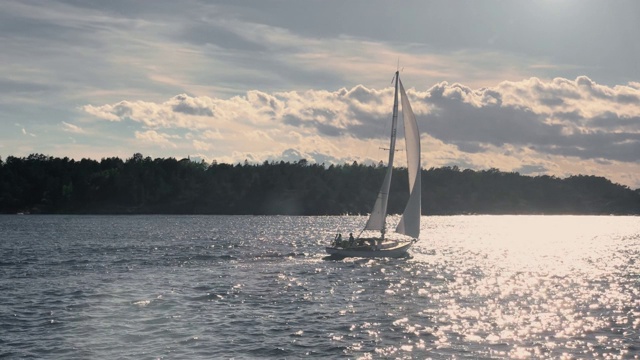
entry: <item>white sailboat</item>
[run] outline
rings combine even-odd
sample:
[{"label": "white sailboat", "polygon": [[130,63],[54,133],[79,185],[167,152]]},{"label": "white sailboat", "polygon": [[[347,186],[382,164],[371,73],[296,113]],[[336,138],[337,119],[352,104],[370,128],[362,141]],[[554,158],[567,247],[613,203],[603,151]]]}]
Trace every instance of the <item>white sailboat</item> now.
[{"label": "white sailboat", "polygon": [[[420,232],[421,200],[421,185],[420,136],[415,117],[399,76],[399,71],[395,72],[395,89],[388,163],[385,177],[370,215],[364,228],[357,237],[342,241],[337,235],[331,246],[326,247],[326,252],[335,258],[354,257],[405,257],[412,244],[418,240]],[[388,233],[386,224],[388,199],[393,170],[393,165],[395,152],[399,105],[398,100],[398,93],[400,93],[402,116],[405,132],[405,139],[410,195],[400,220],[395,229],[395,233]],[[374,235],[368,236],[372,231]]]}]

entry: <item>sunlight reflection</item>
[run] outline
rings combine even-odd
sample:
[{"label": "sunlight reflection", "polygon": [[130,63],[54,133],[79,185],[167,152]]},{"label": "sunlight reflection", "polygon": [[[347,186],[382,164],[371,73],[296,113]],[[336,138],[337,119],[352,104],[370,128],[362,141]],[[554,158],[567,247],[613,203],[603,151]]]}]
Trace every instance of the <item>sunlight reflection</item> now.
[{"label": "sunlight reflection", "polygon": [[[628,270],[629,259],[612,250],[612,241],[638,249],[638,237],[619,236],[620,227],[602,225],[616,218],[592,218],[572,216],[544,217],[518,216],[468,217],[458,233],[452,233],[445,222],[449,219],[435,219],[436,223],[430,225],[431,247],[436,249],[432,256],[422,251],[412,259],[417,263],[442,264],[443,268],[454,268],[456,274],[442,283],[432,282],[414,289],[415,295],[439,302],[438,308],[426,308],[420,313],[433,317],[438,326],[434,343],[439,348],[446,348],[459,341],[461,335],[465,344],[503,344],[510,348],[506,353],[492,352],[493,355],[519,359],[550,357],[559,345],[590,352],[594,355],[619,359],[629,352],[629,345],[620,336],[615,339],[597,333],[603,329],[638,339],[640,324],[633,306],[638,307],[638,286],[629,283],[623,284],[612,276],[622,269]],[[565,353],[556,355],[574,358],[573,354]],[[416,248],[428,247],[422,241]],[[638,229],[625,229],[630,234]]]},{"label": "sunlight reflection", "polygon": [[[423,358],[424,353],[437,358],[451,358],[463,353],[473,358],[637,358],[640,328],[640,306],[639,265],[635,259],[640,252],[639,222],[615,217],[545,216],[467,216],[463,217],[428,217],[424,223],[423,238],[411,249],[412,258],[399,260],[377,259],[347,259],[335,265],[340,271],[339,282],[327,286],[327,294],[340,297],[343,303],[334,311],[349,322],[348,335],[335,341],[347,349],[345,355],[363,359],[386,358]],[[282,280],[298,286],[309,286],[288,277]],[[332,275],[337,272],[332,270],[314,273]],[[378,311],[370,312],[372,302]]]}]

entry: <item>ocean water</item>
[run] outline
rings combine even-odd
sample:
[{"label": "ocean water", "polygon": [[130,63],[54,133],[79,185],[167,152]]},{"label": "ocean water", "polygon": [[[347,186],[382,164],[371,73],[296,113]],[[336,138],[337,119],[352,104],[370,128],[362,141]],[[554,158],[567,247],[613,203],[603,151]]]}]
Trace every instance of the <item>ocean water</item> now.
[{"label": "ocean water", "polygon": [[409,259],[368,260],[364,259],[325,260],[324,247],[338,230],[344,233],[364,226],[365,217],[139,216],[0,216],[0,358],[111,359],[285,359],[308,358],[337,359],[467,359],[592,358],[625,359],[640,358],[640,217],[538,216],[456,216],[423,218],[421,239],[412,249]]}]

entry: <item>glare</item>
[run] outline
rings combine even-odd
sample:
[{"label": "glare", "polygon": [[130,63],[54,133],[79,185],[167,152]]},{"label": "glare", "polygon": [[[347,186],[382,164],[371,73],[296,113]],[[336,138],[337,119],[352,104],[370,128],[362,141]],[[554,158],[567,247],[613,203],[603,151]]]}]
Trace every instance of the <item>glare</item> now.
[{"label": "glare", "polygon": [[[435,309],[424,309],[425,313],[435,318],[437,322],[451,324],[438,327],[436,344],[441,347],[449,347],[459,340],[452,334],[461,334],[465,342],[472,344],[511,344],[507,353],[496,356],[518,359],[557,357],[555,350],[559,345],[563,348],[588,349],[599,355],[612,358],[621,358],[625,353],[615,350],[625,348],[622,338],[598,335],[598,330],[614,327],[627,330],[625,336],[636,336],[640,322],[629,310],[633,305],[638,306],[636,285],[614,278],[621,268],[628,272],[629,253],[640,253],[638,221],[617,217],[557,216],[473,216],[449,218],[431,218],[426,232],[431,239],[418,244],[421,248],[435,247],[435,252],[430,255],[423,253],[413,258],[419,263],[442,263],[443,269],[456,268],[447,282],[439,284],[434,281],[430,284],[429,299],[439,302]],[[418,297],[426,292],[423,287],[415,291]]]}]

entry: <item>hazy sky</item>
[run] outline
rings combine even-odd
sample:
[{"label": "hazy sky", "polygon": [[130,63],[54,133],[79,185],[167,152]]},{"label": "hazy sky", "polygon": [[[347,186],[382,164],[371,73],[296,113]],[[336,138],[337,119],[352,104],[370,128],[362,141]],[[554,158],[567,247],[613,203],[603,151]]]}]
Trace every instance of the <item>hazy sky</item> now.
[{"label": "hazy sky", "polygon": [[474,169],[496,168],[528,175],[599,175],[633,188],[640,188],[640,2],[635,0],[443,1],[330,0],[248,1],[0,0],[0,156],[26,156],[32,153],[74,158],[130,157],[136,152],[153,157],[198,158],[228,162],[305,159],[321,163],[376,162],[387,159],[384,152],[391,114],[392,77],[399,61],[403,83],[409,94],[422,133],[423,167],[455,166]]}]

